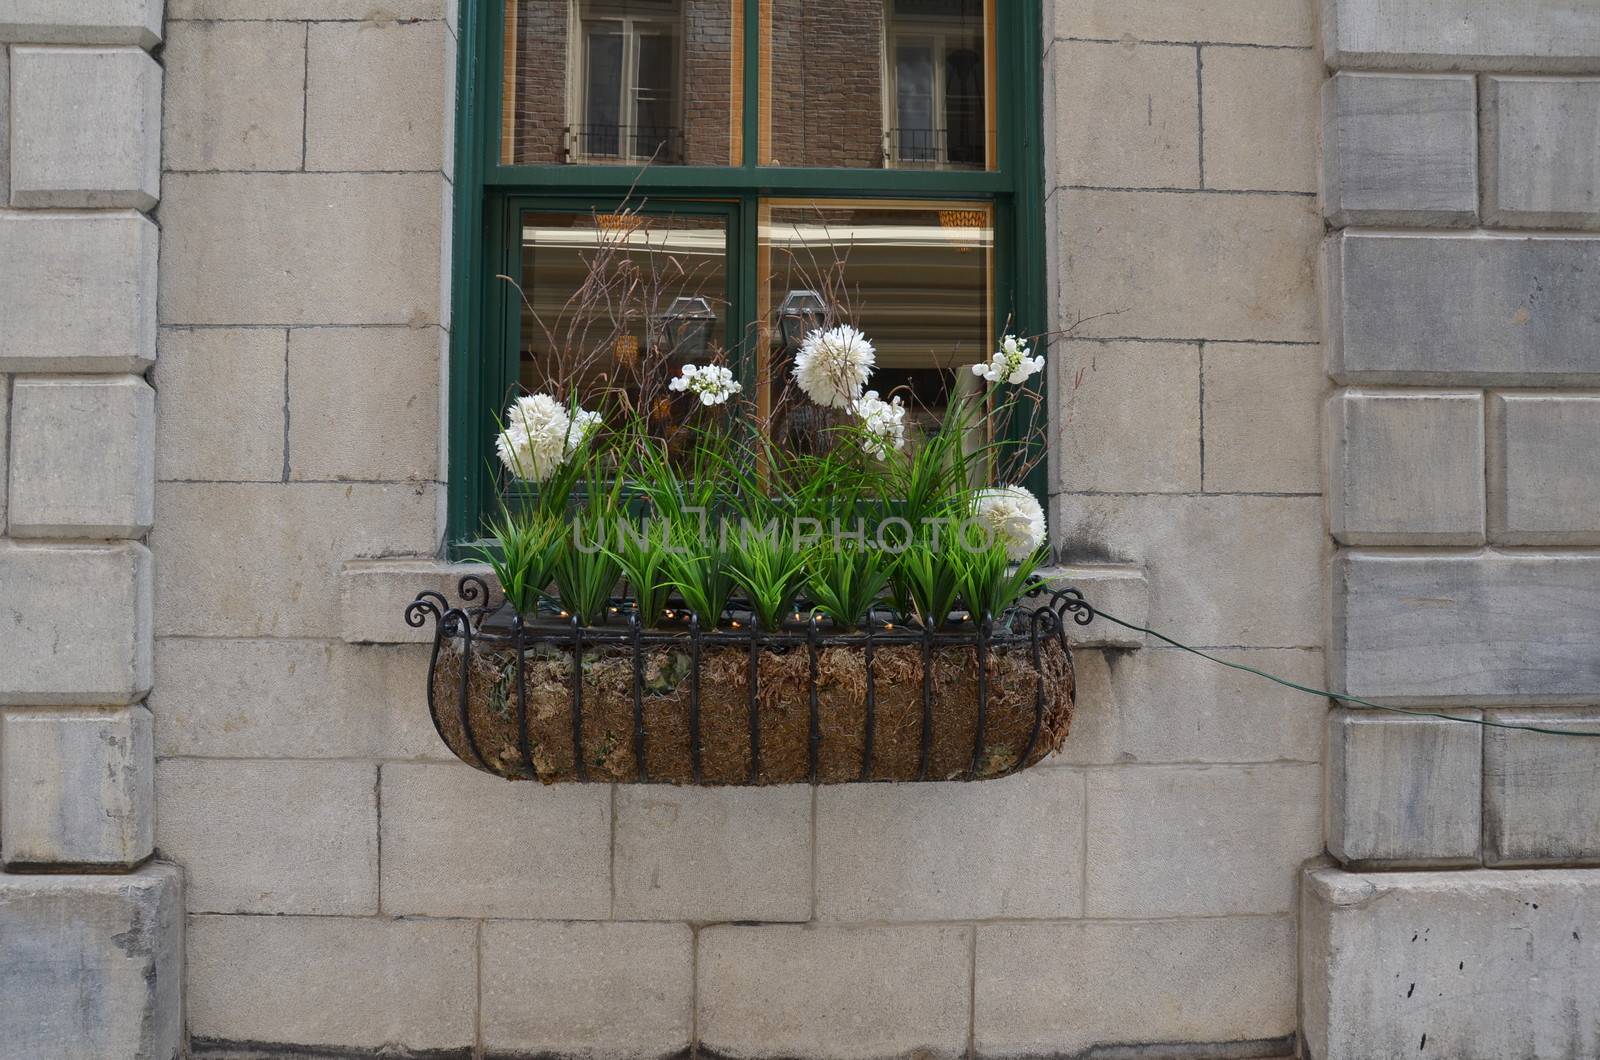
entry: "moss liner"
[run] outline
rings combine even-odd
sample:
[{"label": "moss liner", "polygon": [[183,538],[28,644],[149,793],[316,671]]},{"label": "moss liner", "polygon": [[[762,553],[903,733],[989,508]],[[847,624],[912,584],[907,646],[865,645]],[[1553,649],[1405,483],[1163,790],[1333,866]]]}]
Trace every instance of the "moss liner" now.
[{"label": "moss liner", "polygon": [[[1070,655],[1054,636],[1041,642],[1039,669],[1035,669],[1028,643],[995,644],[987,653],[987,705],[982,752],[972,772],[978,708],[977,650],[969,646],[936,646],[930,670],[932,723],[926,774],[921,777],[923,652],[915,645],[878,646],[873,654],[874,716],[870,770],[862,776],[867,727],[867,660],[862,646],[833,646],[818,650],[817,686],[820,735],[815,782],[974,780],[998,777],[1032,765],[1062,747],[1074,711],[1074,673]],[[527,752],[524,756],[518,719],[515,651],[474,644],[465,711],[471,738],[462,730],[461,651],[453,639],[440,650],[432,675],[434,723],[452,752],[472,766],[511,780],[637,782],[632,653],[623,647],[585,649],[582,666],[582,748],[586,777],[574,765],[571,651],[530,645],[523,663],[527,717]],[[748,648],[704,645],[700,662],[701,776],[696,781],[690,747],[691,658],[686,646],[644,648],[645,779],[656,784],[774,785],[810,782],[810,658],[806,648],[764,649],[757,652],[759,771],[752,779]],[[1032,750],[1039,677],[1043,677],[1044,709]]]}]

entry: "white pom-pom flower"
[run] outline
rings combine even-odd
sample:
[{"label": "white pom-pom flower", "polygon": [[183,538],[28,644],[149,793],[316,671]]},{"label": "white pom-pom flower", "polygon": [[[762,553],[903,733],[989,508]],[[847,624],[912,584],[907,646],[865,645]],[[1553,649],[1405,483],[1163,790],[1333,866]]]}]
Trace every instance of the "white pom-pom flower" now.
[{"label": "white pom-pom flower", "polygon": [[1001,486],[979,491],[975,498],[975,517],[997,542],[1005,547],[1009,558],[1014,562],[1020,562],[1030,556],[1043,544],[1046,534],[1045,516],[1041,505],[1031,491],[1019,486]]},{"label": "white pom-pom flower", "polygon": [[831,408],[848,408],[861,397],[875,363],[875,349],[862,332],[850,325],[842,325],[825,331],[815,330],[806,337],[796,357],[792,375],[799,387],[816,404]]},{"label": "white pom-pom flower", "polygon": [[1042,369],[1045,362],[1043,356],[1030,356],[1030,349],[1027,340],[1008,335],[988,362],[971,366],[972,373],[992,383],[1003,382],[1014,385],[1022,383]]},{"label": "white pom-pom flower", "polygon": [[733,374],[728,368],[714,365],[698,366],[687,364],[682,367],[680,375],[668,384],[670,390],[697,394],[703,406],[712,406],[724,404],[734,395],[742,391],[742,384],[735,380]]},{"label": "white pom-pom flower", "polygon": [[573,412],[548,394],[536,394],[519,398],[506,412],[503,429],[496,439],[496,449],[502,464],[517,478],[533,482],[543,482],[592,436],[601,424],[600,414],[579,409]]},{"label": "white pom-pom flower", "polygon": [[852,410],[860,421],[866,435],[862,442],[862,450],[880,460],[886,459],[890,451],[903,451],[906,443],[905,417],[907,411],[898,395],[887,401],[882,400],[877,391],[871,390],[853,403]]}]

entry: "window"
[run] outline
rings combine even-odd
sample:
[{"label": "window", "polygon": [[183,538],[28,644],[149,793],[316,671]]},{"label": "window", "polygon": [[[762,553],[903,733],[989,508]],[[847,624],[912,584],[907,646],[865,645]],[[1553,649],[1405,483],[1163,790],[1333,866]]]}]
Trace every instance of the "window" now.
[{"label": "window", "polygon": [[[450,533],[453,544],[473,539],[496,495],[491,456],[494,418],[518,386],[541,390],[556,382],[642,396],[682,362],[719,355],[738,373],[764,426],[785,423],[783,368],[804,328],[829,315],[861,326],[879,348],[875,387],[906,393],[930,425],[974,379],[964,367],[984,358],[1004,331],[1034,334],[1044,331],[1040,9],[1034,0],[486,0],[462,6],[451,382]],[[597,254],[625,263],[648,296],[641,311],[579,318],[572,297]],[[570,380],[548,380],[554,345],[577,340],[586,352]],[[657,398],[663,418],[681,412]]]},{"label": "window", "polygon": [[626,4],[583,3],[580,8],[581,61],[573,66],[581,72],[578,91],[568,91],[575,107],[571,123],[567,159],[574,162],[639,161],[673,164],[685,161],[679,110],[682,5],[673,2],[641,3]]},{"label": "window", "polygon": [[984,23],[982,5],[965,0],[894,0],[886,33],[890,111],[886,118],[885,157],[890,165],[924,165],[984,168],[988,157],[987,131],[988,121]]}]

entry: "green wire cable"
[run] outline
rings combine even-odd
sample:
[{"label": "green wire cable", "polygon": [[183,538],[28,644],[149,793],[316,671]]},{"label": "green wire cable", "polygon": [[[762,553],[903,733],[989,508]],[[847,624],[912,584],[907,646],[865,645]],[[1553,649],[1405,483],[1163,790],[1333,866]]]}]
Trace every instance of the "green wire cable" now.
[{"label": "green wire cable", "polygon": [[1427,717],[1493,728],[1559,736],[1600,737],[1600,731],[1569,730],[1462,717],[1431,711],[1408,709],[1380,704],[1358,697],[1344,695],[1303,685],[1244,664],[1228,661],[1182,643],[1157,631],[1118,618],[1090,605],[1092,614],[1125,628],[1151,636],[1172,646],[1222,666],[1252,674],[1296,691],[1388,712],[1420,717]]}]

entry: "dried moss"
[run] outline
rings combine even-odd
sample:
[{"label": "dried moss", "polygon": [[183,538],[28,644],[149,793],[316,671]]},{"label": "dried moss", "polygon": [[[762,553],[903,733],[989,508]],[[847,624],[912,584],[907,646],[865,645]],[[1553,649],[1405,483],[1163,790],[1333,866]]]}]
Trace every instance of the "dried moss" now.
[{"label": "dried moss", "polygon": [[[639,781],[637,746],[643,743],[646,781],[686,785],[696,781],[691,743],[691,689],[697,677],[687,649],[648,648],[637,698],[643,739],[636,724],[632,655],[621,648],[586,651],[575,688],[571,654],[544,648],[527,651],[519,681],[515,653],[475,650],[462,694],[462,656],[449,645],[441,652],[434,676],[434,717],[448,746],[467,763],[506,778],[556,783],[578,781]],[[993,649],[986,658],[987,706],[976,775],[972,771],[978,723],[977,651],[971,647],[935,648],[928,676],[927,766],[924,775],[924,664],[919,646],[878,646],[869,667],[864,649],[856,646],[829,647],[818,651],[816,691],[819,734],[815,780],[823,782],[985,779],[1030,766],[1059,748],[1068,734],[1074,706],[1074,676],[1069,654],[1053,641],[1044,646],[1037,671],[1026,646]],[[760,785],[803,783],[811,780],[811,659],[804,647],[755,653],[756,709]],[[703,647],[699,668],[700,784],[749,785],[753,755],[750,705],[751,653],[742,647]],[[574,755],[573,699],[581,695],[581,777]],[[870,761],[866,760],[868,678],[874,687]]]}]

